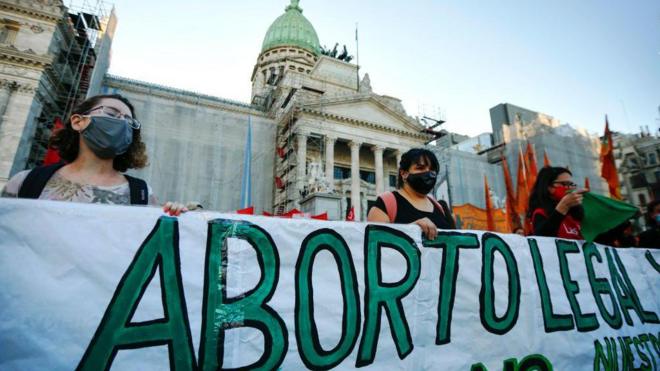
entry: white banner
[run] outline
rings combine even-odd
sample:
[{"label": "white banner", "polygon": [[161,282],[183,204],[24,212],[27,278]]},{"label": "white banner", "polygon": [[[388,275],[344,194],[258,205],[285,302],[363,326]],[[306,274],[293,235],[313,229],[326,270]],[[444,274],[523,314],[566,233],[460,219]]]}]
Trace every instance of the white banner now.
[{"label": "white banner", "polygon": [[422,241],[419,227],[407,225],[375,225],[190,212],[178,218],[162,217],[159,209],[4,199],[0,201],[0,370],[215,370],[221,368],[341,369],[418,370],[624,370],[635,368],[654,370],[660,369],[660,250],[618,249],[573,241],[503,235],[474,231],[441,231],[436,241]]}]

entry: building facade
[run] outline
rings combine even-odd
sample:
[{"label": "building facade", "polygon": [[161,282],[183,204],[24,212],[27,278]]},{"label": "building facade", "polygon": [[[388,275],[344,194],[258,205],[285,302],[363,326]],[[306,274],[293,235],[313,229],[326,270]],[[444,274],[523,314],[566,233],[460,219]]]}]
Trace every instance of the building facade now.
[{"label": "building facade", "polygon": [[[617,167],[621,189],[621,194],[624,200],[640,208],[641,211],[646,211],[646,206],[649,202],[660,199],[660,137],[649,133],[632,135],[617,133],[613,133],[615,163]],[[640,217],[639,222],[640,227],[645,226],[645,221]]]},{"label": "building facade", "polygon": [[110,48],[116,20],[113,10],[100,5],[95,8],[73,10],[66,8],[61,0],[0,0],[0,188],[16,172],[39,165],[47,149],[47,143],[56,118],[65,118],[75,104],[92,91],[98,91],[102,77],[107,73]]},{"label": "building facade", "polygon": [[511,104],[504,103],[490,109],[493,132],[466,139],[457,143],[437,142],[435,146],[430,146],[446,166],[447,182],[437,187],[436,191],[438,197],[451,200],[452,205],[461,205],[470,204],[481,208],[485,208],[484,176],[488,179],[494,207],[504,207],[506,199],[502,165],[502,157],[506,158],[514,187],[517,182],[517,165],[520,154],[525,152],[528,143],[533,147],[539,171],[543,165],[545,153],[553,166],[568,167],[573,174],[574,181],[582,188],[588,177],[592,192],[608,195],[607,183],[600,176],[600,164],[599,159],[600,141],[598,136],[562,123],[556,118]]},{"label": "building facade", "polygon": [[44,105],[53,100],[51,96],[54,88],[46,75],[47,68],[52,65],[55,56],[54,41],[58,26],[66,13],[61,1],[51,0],[28,1],[16,0],[1,0],[0,5],[0,156],[0,186],[4,186],[10,176],[26,167],[38,118]]},{"label": "building facade", "polygon": [[301,201],[314,193],[334,195],[339,201],[340,212],[335,214],[341,219],[352,207],[357,220],[364,220],[369,206],[375,201],[377,194],[394,187],[400,155],[408,149],[421,146],[433,138],[423,132],[424,126],[406,113],[400,100],[373,92],[368,74],[358,78],[358,66],[350,62],[350,58],[323,52],[314,26],[304,16],[298,1],[293,0],[268,28],[251,76],[252,88],[251,102],[246,104],[108,75],[101,90],[105,93],[119,93],[126,96],[134,103],[141,122],[151,164],[148,168],[134,173],[148,180],[159,198],[201,202],[206,208],[227,211],[239,209],[248,125],[252,125],[251,167],[252,203],[257,210],[279,214],[301,206]]}]

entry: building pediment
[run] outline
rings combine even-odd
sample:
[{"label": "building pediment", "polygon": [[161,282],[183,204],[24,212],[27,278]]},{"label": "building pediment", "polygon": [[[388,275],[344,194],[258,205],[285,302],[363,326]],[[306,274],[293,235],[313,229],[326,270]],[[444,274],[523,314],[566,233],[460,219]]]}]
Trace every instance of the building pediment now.
[{"label": "building pediment", "polygon": [[421,133],[425,128],[415,120],[407,116],[403,110],[390,102],[386,99],[372,94],[363,95],[348,97],[328,98],[324,98],[316,102],[304,104],[303,109],[304,111],[316,113],[342,121],[347,121],[394,132],[403,133],[415,136],[425,136]]}]

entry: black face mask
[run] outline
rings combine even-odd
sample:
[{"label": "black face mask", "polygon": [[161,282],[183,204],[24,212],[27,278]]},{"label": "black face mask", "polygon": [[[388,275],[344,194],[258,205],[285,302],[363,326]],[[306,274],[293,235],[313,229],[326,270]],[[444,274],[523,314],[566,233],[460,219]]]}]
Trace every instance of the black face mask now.
[{"label": "black face mask", "polygon": [[412,189],[421,194],[428,194],[433,188],[436,182],[437,178],[436,172],[432,171],[428,171],[428,172],[409,174],[406,181],[410,185]]}]

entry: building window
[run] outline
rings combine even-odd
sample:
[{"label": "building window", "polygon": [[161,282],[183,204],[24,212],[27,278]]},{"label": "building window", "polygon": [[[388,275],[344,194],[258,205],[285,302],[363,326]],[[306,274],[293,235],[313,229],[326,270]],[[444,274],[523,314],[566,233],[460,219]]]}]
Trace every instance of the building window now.
[{"label": "building window", "polygon": [[351,175],[351,171],[350,168],[335,166],[334,169],[334,179],[342,180],[345,179],[349,179]]},{"label": "building window", "polygon": [[647,202],[646,198],[644,194],[640,194],[638,195],[639,203],[642,206],[646,206]]},{"label": "building window", "polygon": [[397,176],[395,175],[390,174],[389,177],[389,186],[392,187],[396,187],[397,185]]},{"label": "building window", "polygon": [[375,173],[371,171],[360,170],[360,176],[361,180],[365,181],[372,184],[375,184]]},{"label": "building window", "polygon": [[635,174],[630,177],[630,181],[632,188],[636,189],[645,188],[648,184],[644,174],[642,173],[638,173],[640,174]]},{"label": "building window", "polygon": [[0,21],[0,44],[10,44],[10,45],[14,43],[17,35],[21,25],[17,22],[8,19],[4,19]]},{"label": "building window", "polygon": [[632,155],[629,155],[628,159],[629,165],[629,167],[634,168],[639,168],[639,163],[636,158],[632,157]]},{"label": "building window", "polygon": [[657,164],[657,160],[656,155],[655,153],[648,153],[647,157],[648,161],[648,165],[655,165]]}]

